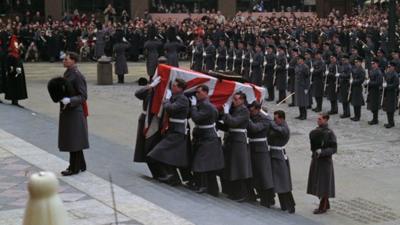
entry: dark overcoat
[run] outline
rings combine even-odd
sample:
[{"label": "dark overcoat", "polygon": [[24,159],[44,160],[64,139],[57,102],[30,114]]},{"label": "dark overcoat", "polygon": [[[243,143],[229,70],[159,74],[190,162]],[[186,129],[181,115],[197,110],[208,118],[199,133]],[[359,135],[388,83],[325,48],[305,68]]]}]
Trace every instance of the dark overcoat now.
[{"label": "dark overcoat", "polygon": [[249,142],[250,147],[253,177],[253,181],[256,189],[264,190],[268,189],[273,188],[273,181],[271,161],[271,156],[269,152],[268,145],[268,141],[259,141],[263,139],[267,139],[268,130],[273,119],[268,115],[262,112],[261,112],[256,115],[252,115],[247,130],[248,130]]},{"label": "dark overcoat", "polygon": [[353,106],[360,106],[364,105],[363,88],[362,86],[364,82],[365,78],[365,70],[361,67],[354,66],[352,70],[352,74],[351,91],[351,97],[350,101]]},{"label": "dark overcoat", "polygon": [[244,106],[238,106],[240,107],[231,108],[230,114],[223,114],[223,120],[224,124],[228,129],[228,131],[224,137],[224,144],[223,148],[225,161],[225,167],[224,171],[225,179],[232,181],[243,179],[246,179],[252,177],[252,170],[250,152],[248,146],[247,140],[247,136],[246,132],[238,132],[231,129],[239,129],[246,130],[249,120],[249,113],[248,109]]},{"label": "dark overcoat", "polygon": [[[337,152],[337,144],[336,137],[333,131],[326,126],[318,127],[310,132],[310,137],[312,156],[309,173],[307,189],[307,194],[314,195],[318,197],[335,197],[335,187],[334,170],[332,158],[332,155]],[[321,149],[321,153],[317,155],[316,150]]]},{"label": "dark overcoat", "polygon": [[189,101],[187,97],[182,93],[171,96],[170,100],[164,102],[163,106],[166,113],[169,118],[169,123],[167,132],[164,137],[148,154],[149,157],[157,161],[170,165],[178,167],[187,167],[189,164],[189,152],[187,140],[188,139],[187,132],[187,122],[174,122],[177,120],[187,120],[188,115],[189,111]]},{"label": "dark overcoat", "polygon": [[70,82],[74,90],[74,96],[71,97],[71,102],[65,106],[61,103],[60,104],[59,132],[58,145],[60,151],[73,152],[79,151],[89,148],[88,133],[87,119],[84,114],[83,107],[84,102],[87,100],[87,87],[85,78],[80,72],[76,66],[67,69],[63,76]]},{"label": "dark overcoat", "polygon": [[224,168],[224,160],[222,148],[220,139],[215,128],[215,124],[218,118],[218,112],[214,105],[213,106],[207,98],[206,100],[200,101],[196,105],[191,107],[191,117],[196,126],[194,127],[192,136],[193,136],[192,144],[194,148],[192,148],[194,155],[192,165],[192,172],[203,172],[216,171]]},{"label": "dark overcoat", "polygon": [[387,112],[394,112],[396,111],[396,107],[398,103],[397,99],[397,95],[399,83],[399,79],[398,74],[394,71],[395,72],[391,72],[385,73],[385,80],[387,84],[386,88],[384,88],[384,95],[383,106],[383,110]]},{"label": "dark overcoat", "polygon": [[[25,76],[24,69],[22,61],[20,58],[16,58],[12,56],[9,55],[7,58],[6,65],[6,72],[5,99],[10,100],[20,100],[27,99],[28,97]],[[21,73],[17,74],[17,68],[21,68]]]},{"label": "dark overcoat", "polygon": [[302,107],[306,107],[309,105],[309,101],[310,79],[310,71],[309,67],[305,64],[301,65],[297,65],[295,68],[295,102],[296,106]]},{"label": "dark overcoat", "polygon": [[144,47],[144,48],[147,52],[147,58],[146,65],[147,73],[149,77],[153,77],[157,68],[158,64],[159,52],[159,50],[162,46],[162,42],[158,40],[149,40],[145,42]]},{"label": "dark overcoat", "polygon": [[121,43],[117,43],[114,45],[115,59],[115,74],[119,75],[123,75],[128,73],[128,69],[126,57],[126,52],[128,48],[129,50],[130,44],[125,42],[119,42]]},{"label": "dark overcoat", "polygon": [[368,90],[367,103],[367,109],[373,112],[374,111],[378,111],[381,107],[381,91],[383,80],[383,76],[381,70],[378,68],[370,71],[369,76]]}]

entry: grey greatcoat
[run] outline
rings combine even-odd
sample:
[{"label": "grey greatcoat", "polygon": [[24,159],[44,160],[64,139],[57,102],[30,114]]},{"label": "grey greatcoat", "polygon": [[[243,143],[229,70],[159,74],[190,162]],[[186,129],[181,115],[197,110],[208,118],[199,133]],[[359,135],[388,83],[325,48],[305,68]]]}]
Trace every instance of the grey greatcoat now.
[{"label": "grey greatcoat", "polygon": [[271,156],[269,152],[268,145],[267,136],[270,125],[273,119],[265,113],[261,112],[256,115],[252,115],[247,130],[248,130],[249,142],[250,147],[253,177],[253,181],[256,189],[263,190],[273,188],[273,182],[271,162]]},{"label": "grey greatcoat", "polygon": [[146,67],[148,76],[151,77],[153,77],[155,73],[157,66],[158,66],[159,50],[162,46],[162,42],[158,40],[149,40],[145,42],[144,47],[147,53]]},{"label": "grey greatcoat", "polygon": [[150,96],[151,92],[152,89],[149,87],[145,87],[140,89],[135,92],[135,96],[139,99],[143,101],[143,111],[140,115],[138,121],[137,132],[134,156],[134,162],[146,162],[146,157],[148,153],[148,149],[146,147],[146,140],[144,132],[145,125],[146,119],[146,108],[149,101]]},{"label": "grey greatcoat", "polygon": [[252,177],[252,170],[250,153],[247,142],[247,138],[246,129],[248,125],[249,119],[249,111],[244,105],[242,106],[231,109],[230,113],[223,116],[223,120],[224,124],[228,130],[224,137],[224,144],[223,148],[225,161],[225,167],[224,171],[225,179],[232,181],[243,179],[246,179]]},{"label": "grey greatcoat", "polygon": [[[317,128],[310,132],[310,137],[312,156],[312,160],[310,166],[307,189],[307,194],[314,195],[318,197],[335,197],[335,187],[334,170],[332,158],[332,155],[337,152],[337,146],[336,137],[333,131],[326,125]],[[318,155],[316,152],[317,149],[321,149],[321,153]]]},{"label": "grey greatcoat", "polygon": [[227,48],[225,46],[221,46],[217,48],[218,57],[217,62],[217,70],[225,71],[226,67],[227,60],[226,55],[227,57]]},{"label": "grey greatcoat", "polygon": [[384,90],[383,110],[387,112],[395,112],[398,101],[397,100],[397,95],[399,83],[399,79],[398,75],[395,71],[393,72],[389,72],[384,75],[385,76],[385,80],[387,84],[386,88]]},{"label": "grey greatcoat", "polygon": [[215,124],[218,118],[218,112],[214,105],[213,106],[207,98],[206,100],[200,101],[196,105],[191,107],[191,117],[193,121],[196,125],[193,130],[193,139],[192,141],[194,156],[192,164],[192,172],[203,172],[216,171],[222,169],[224,166],[224,160],[222,148],[220,139],[215,128]]},{"label": "grey greatcoat", "polygon": [[235,50],[235,55],[236,57],[234,61],[234,70],[235,74],[241,74],[242,72],[242,59],[243,61],[242,57],[244,53],[244,50],[242,49],[235,49],[234,52]]},{"label": "grey greatcoat", "polygon": [[171,66],[178,67],[179,67],[179,59],[178,55],[179,51],[180,51],[186,47],[182,44],[182,43],[174,41],[172,42],[168,42],[164,44],[165,55],[167,59],[167,64]]},{"label": "grey greatcoat", "polygon": [[262,79],[263,69],[264,57],[262,52],[255,53],[253,60],[251,64],[252,69],[252,73],[250,76],[250,82],[256,85],[261,86],[262,86]]},{"label": "grey greatcoat", "polygon": [[274,80],[274,70],[276,55],[272,53],[270,54],[266,54],[265,57],[266,61],[265,72],[264,82],[265,86],[269,89],[272,89],[274,86],[273,82]]},{"label": "grey greatcoat", "polygon": [[206,55],[204,60],[205,62],[205,70],[207,71],[216,69],[214,68],[215,66],[216,48],[215,47],[212,43],[205,48],[205,51]]},{"label": "grey greatcoat", "polygon": [[254,54],[253,50],[246,49],[248,50],[245,51],[245,58],[243,60],[243,68],[242,77],[248,81],[250,81],[250,62],[253,60]]},{"label": "grey greatcoat", "polygon": [[203,57],[204,45],[202,44],[196,44],[192,52],[192,59],[193,59],[191,67],[192,70],[200,72],[203,70]]},{"label": "grey greatcoat", "polygon": [[295,102],[296,106],[302,107],[306,107],[309,105],[309,101],[310,79],[310,71],[309,67],[305,64],[301,65],[300,64],[295,67]]},{"label": "grey greatcoat", "polygon": [[330,63],[328,67],[329,73],[326,79],[327,79],[327,83],[326,88],[327,99],[331,101],[337,101],[337,96],[336,87],[337,82],[336,82],[338,78],[337,79],[336,74],[340,72],[340,66],[337,64]]},{"label": "grey greatcoat", "polygon": [[354,66],[352,72],[351,94],[351,98],[350,101],[353,106],[361,106],[365,104],[364,101],[363,93],[363,88],[362,86],[364,82],[365,78],[365,70],[360,66],[361,67]]},{"label": "grey greatcoat", "polygon": [[123,42],[119,43],[116,43],[114,46],[114,50],[116,58],[115,59],[115,74],[119,75],[123,75],[128,73],[128,69],[127,62],[125,54],[126,54],[126,50],[130,47],[130,44],[128,43]]},{"label": "grey greatcoat", "polygon": [[288,92],[292,93],[295,92],[296,69],[298,58],[299,57],[295,57],[290,59],[288,65],[289,63],[288,74],[288,89],[287,87]]},{"label": "grey greatcoat", "polygon": [[288,126],[286,122],[280,125],[276,124],[275,122],[271,122],[271,126],[268,135],[268,139],[271,157],[272,172],[273,176],[274,190],[275,193],[286,193],[292,191],[292,184],[291,177],[289,160],[286,154],[285,146],[288,142],[290,137],[290,131]]},{"label": "grey greatcoat", "polygon": [[[166,113],[169,118],[169,123],[167,132],[163,139],[149,152],[148,156],[153,159],[157,161],[162,162],[166,164],[178,167],[187,167],[189,164],[189,156],[187,140],[188,139],[187,132],[187,119],[189,111],[189,101],[186,96],[182,93],[171,96],[170,100],[165,102],[163,106]],[[184,121],[186,122],[176,122],[176,120]]]},{"label": "grey greatcoat", "polygon": [[341,67],[339,79],[339,91],[338,96],[340,102],[345,103],[349,102],[348,95],[349,95],[350,85],[350,81],[352,70],[351,64],[343,64]]},{"label": "grey greatcoat", "polygon": [[311,93],[313,97],[323,97],[324,93],[323,94],[324,82],[325,62],[324,64],[323,60],[316,60],[314,61],[313,62],[313,66],[314,70],[311,76],[312,85],[311,90],[312,88]]},{"label": "grey greatcoat", "polygon": [[61,103],[60,104],[59,132],[58,145],[60,151],[69,152],[74,152],[89,148],[88,133],[87,119],[84,114],[83,107],[84,102],[87,100],[87,87],[85,78],[75,66],[66,70],[64,74],[64,78],[71,83],[74,90],[74,95],[70,98],[71,102],[65,106]]},{"label": "grey greatcoat", "polygon": [[286,70],[287,59],[285,54],[279,54],[276,59],[276,70],[275,77],[276,75],[275,81],[275,85],[277,90],[286,90],[287,86],[287,68]]},{"label": "grey greatcoat", "polygon": [[383,80],[383,76],[381,71],[379,68],[370,71],[369,76],[368,90],[367,103],[367,109],[373,112],[378,111],[381,107],[381,91]]}]

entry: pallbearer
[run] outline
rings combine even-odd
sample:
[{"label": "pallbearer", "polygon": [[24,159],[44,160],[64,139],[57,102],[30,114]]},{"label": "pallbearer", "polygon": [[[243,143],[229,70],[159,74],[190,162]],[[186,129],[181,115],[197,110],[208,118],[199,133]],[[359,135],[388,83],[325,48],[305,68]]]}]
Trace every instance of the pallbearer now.
[{"label": "pallbearer", "polygon": [[274,112],[274,120],[271,124],[271,127],[268,133],[268,138],[269,146],[271,157],[271,161],[273,177],[274,188],[274,192],[278,194],[279,199],[282,211],[288,210],[289,213],[295,213],[295,202],[292,193],[292,182],[291,177],[289,160],[286,154],[286,149],[285,145],[288,143],[290,136],[290,131],[288,126],[285,120],[285,112],[279,110]]},{"label": "pallbearer", "polygon": [[312,155],[312,159],[309,172],[308,184],[307,189],[307,193],[316,196],[321,200],[318,208],[314,210],[314,214],[320,214],[324,213],[330,208],[329,199],[335,197],[335,186],[334,171],[332,157],[337,151],[337,143],[335,134],[328,126],[329,115],[324,113],[319,115],[318,120],[318,127],[311,131],[309,135],[310,139]]},{"label": "pallbearer", "polygon": [[362,61],[363,61],[361,57],[356,57],[354,63],[355,61],[355,64],[352,70],[352,76],[350,81],[351,89],[350,97],[350,101],[353,106],[354,110],[354,117],[351,118],[352,121],[359,121],[361,116],[361,106],[364,105],[363,88],[362,86],[365,80],[365,71],[362,66]]},{"label": "pallbearer", "polygon": [[198,174],[199,180],[198,188],[195,192],[202,193],[206,192],[214,196],[218,196],[219,190],[216,178],[216,172],[224,168],[224,161],[220,138],[218,136],[216,129],[216,122],[218,119],[218,111],[213,104],[211,104],[208,96],[209,90],[208,86],[202,85],[196,89],[196,96],[191,96],[191,117],[195,125],[193,132],[193,140],[192,140],[194,156],[193,160],[192,171]]},{"label": "pallbearer", "polygon": [[274,195],[273,190],[273,183],[271,161],[271,157],[269,152],[268,145],[267,135],[270,128],[272,122],[272,118],[265,112],[261,110],[261,103],[255,101],[249,106],[250,114],[250,119],[249,124],[247,129],[248,131],[250,149],[253,173],[252,183],[257,192],[260,197],[260,203],[261,205],[269,208],[273,203],[273,199]]},{"label": "pallbearer", "polygon": [[388,123],[384,125],[386,128],[390,128],[394,127],[395,123],[394,122],[394,113],[396,109],[396,106],[398,102],[397,99],[397,95],[399,83],[399,79],[398,75],[396,71],[396,63],[394,62],[390,62],[388,67],[384,76],[384,81],[383,86],[384,90],[383,109],[387,114]]}]

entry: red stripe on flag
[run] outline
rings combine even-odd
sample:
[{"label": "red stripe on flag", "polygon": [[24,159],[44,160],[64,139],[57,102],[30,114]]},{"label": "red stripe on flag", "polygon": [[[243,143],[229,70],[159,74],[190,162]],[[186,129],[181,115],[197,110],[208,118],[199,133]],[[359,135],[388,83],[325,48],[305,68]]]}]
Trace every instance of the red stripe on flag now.
[{"label": "red stripe on flag", "polygon": [[229,98],[233,93],[235,89],[235,82],[226,80],[222,80],[224,81],[217,81],[213,94],[210,98],[210,100],[219,110],[222,109],[223,104],[225,104]]},{"label": "red stripe on flag", "polygon": [[187,89],[191,88],[204,83],[208,82],[211,79],[207,78],[195,78],[193,79],[188,81],[187,84]]},{"label": "red stripe on flag", "polygon": [[155,88],[153,98],[152,100],[151,113],[158,115],[164,96],[165,91],[169,82],[170,73],[171,71],[171,67],[167,65],[162,64],[160,65],[159,65],[157,70],[158,74],[161,78],[161,81],[159,85]]},{"label": "red stripe on flag", "polygon": [[254,96],[255,96],[258,102],[261,102],[262,93],[261,92],[257,86],[253,84],[249,84],[252,86],[254,92]]}]

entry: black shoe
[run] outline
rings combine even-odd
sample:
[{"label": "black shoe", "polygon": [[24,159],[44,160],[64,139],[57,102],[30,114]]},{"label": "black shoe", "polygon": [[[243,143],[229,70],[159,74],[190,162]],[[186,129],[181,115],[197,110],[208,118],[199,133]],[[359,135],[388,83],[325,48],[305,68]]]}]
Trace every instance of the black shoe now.
[{"label": "black shoe", "polygon": [[371,120],[373,121],[369,121],[368,124],[370,125],[374,125],[378,124],[378,121],[376,120]]},{"label": "black shoe", "polygon": [[205,193],[207,192],[208,188],[206,187],[201,187],[196,190],[195,191],[195,192],[200,194]]},{"label": "black shoe", "polygon": [[327,212],[327,210],[319,209],[320,208],[316,209],[313,211],[313,214],[322,214]]},{"label": "black shoe", "polygon": [[25,108],[17,102],[12,102],[12,105],[22,108]]},{"label": "black shoe", "polygon": [[312,106],[311,105],[306,108],[308,109],[312,109]]},{"label": "black shoe", "polygon": [[315,108],[313,109],[312,110],[312,111],[317,112],[321,112],[322,111],[321,108]]},{"label": "black shoe", "polygon": [[302,120],[303,117],[301,116],[297,116],[299,117],[295,117],[295,119]]},{"label": "black shoe", "polygon": [[247,201],[249,199],[246,197],[241,197],[243,198],[233,199],[233,200],[240,203]]},{"label": "black shoe", "polygon": [[159,181],[164,183],[168,183],[173,177],[173,175],[171,174],[169,174],[164,176],[158,177],[158,179]]},{"label": "black shoe", "polygon": [[295,212],[295,208],[291,208],[293,209],[289,209],[288,212],[290,214],[294,214]]},{"label": "black shoe", "polygon": [[328,112],[329,115],[333,115],[338,114],[338,111],[332,111],[332,110]]},{"label": "black shoe", "polygon": [[351,115],[346,115],[344,114],[339,117],[341,118],[343,119],[344,118],[349,118],[350,116]]},{"label": "black shoe", "polygon": [[384,124],[384,127],[389,129],[390,128],[394,127],[394,124]]},{"label": "black shoe", "polygon": [[74,175],[80,173],[78,172],[80,171],[76,172],[69,170],[65,170],[60,173],[64,176],[69,176]]},{"label": "black shoe", "polygon": [[292,103],[287,106],[291,107],[295,107],[296,105]]},{"label": "black shoe", "polygon": [[271,98],[267,98],[267,100],[265,101],[271,102],[275,100]]},{"label": "black shoe", "polygon": [[353,117],[351,118],[350,119],[350,120],[355,121],[359,121],[361,119],[359,118]]}]

